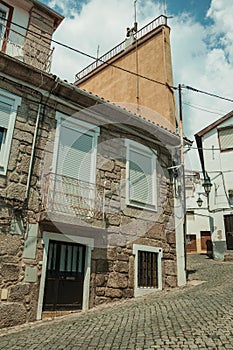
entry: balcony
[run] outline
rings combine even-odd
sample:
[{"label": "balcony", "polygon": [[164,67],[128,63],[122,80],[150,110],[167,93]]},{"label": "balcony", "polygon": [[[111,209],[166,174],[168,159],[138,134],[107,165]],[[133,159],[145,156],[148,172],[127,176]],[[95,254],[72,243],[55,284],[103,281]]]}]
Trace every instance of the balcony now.
[{"label": "balcony", "polygon": [[29,32],[26,36],[15,30],[9,28],[1,23],[0,28],[0,39],[1,51],[8,55],[17,59],[36,68],[49,73],[51,68],[52,58],[54,48],[50,49],[50,39],[41,38],[39,34]]},{"label": "balcony", "polygon": [[45,211],[51,213],[67,215],[71,217],[75,217],[88,222],[94,220],[102,219],[104,214],[104,206],[105,202],[104,200],[105,192],[103,186],[97,186],[97,185],[66,176],[53,173],[48,173],[44,179],[42,189],[42,198]]},{"label": "balcony", "polygon": [[[125,41],[122,41],[122,42],[106,53],[100,57],[95,61],[76,74],[75,79],[76,77],[76,82],[74,83],[78,84],[79,80],[80,80],[89,74],[97,68],[103,65],[104,66],[106,61],[107,62],[112,58],[125,50]],[[155,29],[162,25],[167,25],[167,17],[161,15],[139,30],[135,35],[135,39],[138,40]]]}]

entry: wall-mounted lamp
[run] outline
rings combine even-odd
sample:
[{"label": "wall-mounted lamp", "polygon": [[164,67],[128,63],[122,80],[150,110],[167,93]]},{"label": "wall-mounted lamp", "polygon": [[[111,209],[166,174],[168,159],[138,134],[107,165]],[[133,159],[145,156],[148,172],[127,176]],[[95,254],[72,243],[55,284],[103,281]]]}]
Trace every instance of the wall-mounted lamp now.
[{"label": "wall-mounted lamp", "polygon": [[203,184],[202,185],[204,188],[206,195],[208,196],[211,190],[212,184],[208,175],[205,179]]},{"label": "wall-mounted lamp", "polygon": [[200,196],[200,193],[199,196],[197,200],[198,207],[201,207],[203,203],[203,201]]},{"label": "wall-mounted lamp", "polygon": [[203,203],[203,201],[200,196],[201,194],[207,197],[207,199],[211,190],[212,184],[208,175],[206,174],[205,180],[204,181],[202,185],[205,191],[205,193],[199,193],[199,196],[197,200],[198,207],[201,207]]}]

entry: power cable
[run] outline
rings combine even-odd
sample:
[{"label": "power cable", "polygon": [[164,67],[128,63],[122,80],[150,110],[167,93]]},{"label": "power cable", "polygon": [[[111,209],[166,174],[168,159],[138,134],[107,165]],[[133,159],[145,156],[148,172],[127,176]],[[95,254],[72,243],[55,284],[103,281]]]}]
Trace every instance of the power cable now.
[{"label": "power cable", "polygon": [[222,115],[227,113],[225,112],[221,112],[223,113],[213,111],[206,108],[200,106],[196,106],[187,102],[183,102],[183,104],[195,109],[206,112],[213,114],[219,115],[223,116]]},{"label": "power cable", "polygon": [[[153,79],[126,69],[105,61],[100,58],[98,58],[98,62],[99,61],[107,66],[110,66],[125,72],[152,82],[161,85],[166,86],[167,88],[176,90],[178,88],[177,87],[169,85],[168,83],[164,83],[160,81]],[[77,53],[78,53],[96,61],[96,57],[93,56],[80,50],[73,47],[51,38],[51,42]],[[48,40],[49,39],[45,35],[39,34],[34,31],[16,23],[12,21],[10,23],[33,34],[38,37],[41,38]],[[5,20],[7,19],[3,19],[1,20]]]},{"label": "power cable", "polygon": [[233,103],[233,99],[227,98],[222,96],[216,95],[216,94],[201,90],[194,88],[190,86],[182,85],[182,89],[183,88],[190,90],[194,92],[200,93],[213,97]]}]

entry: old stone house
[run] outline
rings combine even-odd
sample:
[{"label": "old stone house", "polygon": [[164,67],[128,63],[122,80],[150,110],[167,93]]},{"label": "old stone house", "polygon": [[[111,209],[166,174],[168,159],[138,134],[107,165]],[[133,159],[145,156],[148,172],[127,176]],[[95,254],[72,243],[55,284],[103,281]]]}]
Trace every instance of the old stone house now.
[{"label": "old stone house", "polygon": [[[185,283],[183,240],[182,232],[176,230],[177,224],[175,203],[180,199],[175,197],[174,181],[178,181],[169,170],[179,151],[179,139],[178,135],[158,125],[61,80],[42,67],[28,61],[22,57],[13,57],[3,49],[0,53],[0,270],[0,327],[6,327],[38,319],[51,313],[58,315],[62,313],[91,307],[107,302],[141,295],[168,287],[174,287]],[[31,4],[42,17],[49,15],[53,24],[61,22],[61,17],[37,1],[26,0],[25,4]],[[12,8],[18,2],[11,0]],[[46,21],[38,21],[37,30],[39,25]]]}]

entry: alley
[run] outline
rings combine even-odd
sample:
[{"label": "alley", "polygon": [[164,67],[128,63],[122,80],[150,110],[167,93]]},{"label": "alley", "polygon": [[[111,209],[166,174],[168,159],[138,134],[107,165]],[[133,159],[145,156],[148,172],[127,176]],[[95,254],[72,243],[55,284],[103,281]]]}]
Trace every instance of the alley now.
[{"label": "alley", "polygon": [[[47,350],[109,349],[139,349],[233,349],[233,263],[213,261],[204,255],[188,256],[189,286],[185,288],[159,292],[146,297],[109,305],[92,310],[86,313],[74,314],[65,318],[54,321],[44,321],[39,324],[15,328],[14,330],[2,331],[0,339],[0,349],[11,350],[21,349],[28,350],[42,349]],[[205,281],[203,284],[195,281]]]}]

